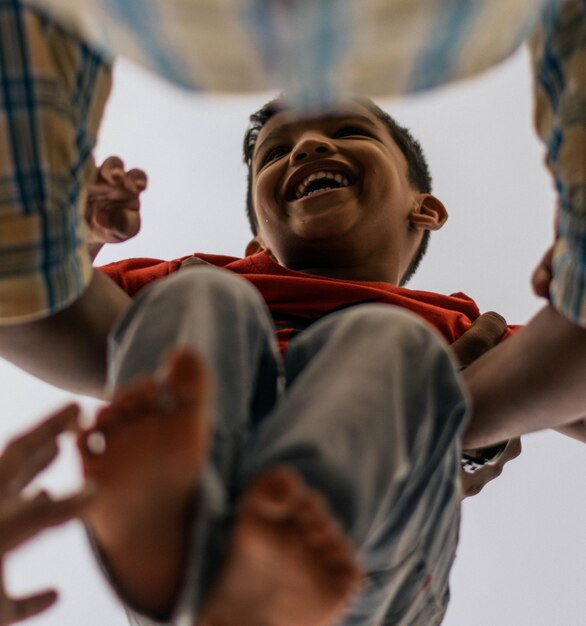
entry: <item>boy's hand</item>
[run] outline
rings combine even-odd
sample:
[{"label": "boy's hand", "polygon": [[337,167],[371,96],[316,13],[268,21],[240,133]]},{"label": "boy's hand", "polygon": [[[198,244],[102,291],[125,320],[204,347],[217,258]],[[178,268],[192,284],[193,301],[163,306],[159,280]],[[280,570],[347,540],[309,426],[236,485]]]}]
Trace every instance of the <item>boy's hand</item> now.
[{"label": "boy's hand", "polygon": [[147,177],[144,171],[137,169],[125,171],[123,162],[120,158],[113,156],[105,160],[103,164],[98,168],[96,179],[88,185],[85,214],[85,218],[89,228],[88,242],[94,252],[97,248],[96,255],[103,244],[124,242],[137,234],[140,228],[140,195],[147,187]]},{"label": "boy's hand", "polygon": [[33,479],[55,459],[58,453],[57,436],[66,431],[77,430],[78,407],[71,405],[51,417],[29,432],[11,442],[0,457],[0,626],[7,626],[31,617],[45,610],[55,602],[57,595],[53,589],[39,592],[25,598],[14,599],[8,596],[4,586],[2,561],[5,554],[45,528],[60,524],[80,514],[92,498],[91,490],[87,489],[63,500],[55,501],[44,491],[32,498],[25,497],[21,492]]},{"label": "boy's hand", "polygon": [[479,316],[474,322],[471,328],[467,331],[450,346],[459,364],[460,369],[464,369],[477,359],[494,347],[499,344],[507,329],[507,322],[502,316],[495,312],[490,311]]}]

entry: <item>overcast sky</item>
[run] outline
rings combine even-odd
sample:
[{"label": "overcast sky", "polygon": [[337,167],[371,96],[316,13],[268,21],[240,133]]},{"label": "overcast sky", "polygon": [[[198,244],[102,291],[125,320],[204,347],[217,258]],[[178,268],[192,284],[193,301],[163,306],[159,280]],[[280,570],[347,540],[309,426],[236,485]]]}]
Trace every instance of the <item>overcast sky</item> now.
[{"label": "overcast sky", "polygon": [[[520,55],[479,79],[411,99],[378,101],[419,138],[428,156],[435,182],[435,193],[447,206],[451,217],[443,230],[433,235],[429,253],[409,287],[447,293],[463,291],[476,299],[482,311],[497,310],[511,323],[525,323],[542,305],[530,292],[529,275],[552,238],[554,198],[549,178],[542,165],[543,153],[531,129],[531,86],[526,55]],[[452,578],[452,602],[445,622],[446,626],[580,626],[586,623],[586,559],[584,482],[586,475],[586,447],[552,432],[525,436],[523,456],[506,467],[503,476],[463,506],[462,540]],[[248,115],[271,96],[217,97],[187,94],[168,86],[139,69],[121,63],[101,135],[97,160],[116,153],[131,167],[143,167],[151,177],[143,199],[143,231],[134,241],[104,250],[98,259],[101,263],[133,256],[173,258],[197,251],[241,255],[250,234],[244,216],[245,171],[240,157],[241,141]],[[36,626],[123,626],[127,620],[94,566],[79,525],[74,524],[52,531],[15,553],[7,562],[7,578],[15,594],[55,583],[63,594],[58,607],[30,623]],[[0,360],[0,443],[71,397],[25,375]],[[65,442],[64,459],[46,477],[47,484],[57,491],[69,490],[79,478],[69,442]]]}]

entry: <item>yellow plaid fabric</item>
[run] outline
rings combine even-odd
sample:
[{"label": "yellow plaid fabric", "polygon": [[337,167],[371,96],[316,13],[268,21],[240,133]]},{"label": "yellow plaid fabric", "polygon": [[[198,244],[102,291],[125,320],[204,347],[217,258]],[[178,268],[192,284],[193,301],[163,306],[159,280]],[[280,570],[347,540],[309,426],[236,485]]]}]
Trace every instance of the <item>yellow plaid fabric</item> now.
[{"label": "yellow plaid fabric", "polygon": [[553,174],[559,197],[557,217],[557,239],[554,247],[553,278],[550,293],[552,304],[570,319],[586,327],[586,2],[582,0],[570,0],[546,8],[542,22],[531,43],[534,66],[536,96],[535,117],[536,127],[547,148],[547,163]]},{"label": "yellow plaid fabric", "polygon": [[[586,0],[266,0],[0,0],[3,102],[0,195],[0,321],[21,319],[60,309],[82,289],[90,271],[82,246],[78,213],[91,150],[109,83],[107,60],[121,53],[176,83],[197,90],[232,92],[286,88],[297,105],[314,106],[355,94],[377,96],[418,91],[474,74],[506,58],[524,41],[531,39],[536,85],[536,119],[560,195],[552,303],[571,320],[586,326],[586,201],[585,192],[586,114],[585,93]],[[48,17],[41,18],[21,8],[31,4]],[[68,232],[67,244],[54,242],[63,240],[59,232]],[[9,134],[17,120],[21,126],[17,133]],[[27,43],[25,58],[19,32]],[[27,149],[38,145],[38,154]]]},{"label": "yellow plaid fabric", "polygon": [[110,86],[110,70],[99,55],[80,39],[16,1],[1,1],[0,6],[0,323],[31,320],[61,309],[79,296],[89,282],[91,266],[85,244],[84,226],[80,211],[85,187],[93,167],[91,154]]},{"label": "yellow plaid fabric", "polygon": [[501,61],[513,52],[535,28],[540,8],[546,0],[123,0],[28,0],[48,11],[106,54],[122,54],[179,84],[198,90],[232,92],[287,89],[289,96],[299,104],[320,104],[354,94],[376,96],[416,91],[474,74]]}]

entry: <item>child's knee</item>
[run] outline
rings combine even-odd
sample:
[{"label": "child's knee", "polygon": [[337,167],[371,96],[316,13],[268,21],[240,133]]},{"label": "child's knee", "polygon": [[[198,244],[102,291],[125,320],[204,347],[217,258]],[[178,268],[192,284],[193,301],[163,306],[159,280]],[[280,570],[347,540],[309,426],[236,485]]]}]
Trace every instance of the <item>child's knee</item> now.
[{"label": "child's knee", "polygon": [[397,349],[401,346],[410,347],[414,350],[432,346],[444,351],[448,346],[438,332],[418,316],[401,308],[386,305],[368,304],[354,307],[342,313],[338,321],[336,332],[373,345],[383,345]]}]

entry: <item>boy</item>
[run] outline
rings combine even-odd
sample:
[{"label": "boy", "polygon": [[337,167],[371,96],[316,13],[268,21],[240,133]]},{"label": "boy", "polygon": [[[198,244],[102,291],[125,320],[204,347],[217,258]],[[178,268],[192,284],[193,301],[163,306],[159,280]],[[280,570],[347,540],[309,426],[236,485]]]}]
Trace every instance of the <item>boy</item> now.
[{"label": "boy", "polygon": [[[154,279],[185,269],[139,293],[113,335],[112,386],[130,385],[100,417],[96,429],[80,442],[87,475],[106,485],[88,517],[89,530],[116,587],[135,609],[159,619],[180,622],[184,617],[199,624],[327,625],[338,619],[356,586],[357,572],[349,545],[326,511],[326,504],[357,547],[357,559],[367,579],[343,618],[343,624],[438,624],[443,617],[448,598],[447,579],[458,535],[458,436],[466,414],[466,401],[443,340],[418,318],[387,303],[416,311],[452,342],[470,328],[479,311],[469,298],[408,291],[396,286],[407,278],[419,261],[428,231],[440,229],[448,216],[443,206],[430,192],[430,177],[418,144],[370,101],[354,101],[329,114],[301,120],[275,101],[254,115],[244,146],[249,169],[249,208],[256,235],[243,260],[202,254],[166,263],[140,258],[103,268],[131,296]],[[166,351],[178,345],[196,349],[213,375],[211,396],[204,366],[187,351],[174,355],[162,389],[151,379]],[[206,453],[209,411],[213,413],[210,453]],[[304,480],[276,466],[291,465]]]}]

